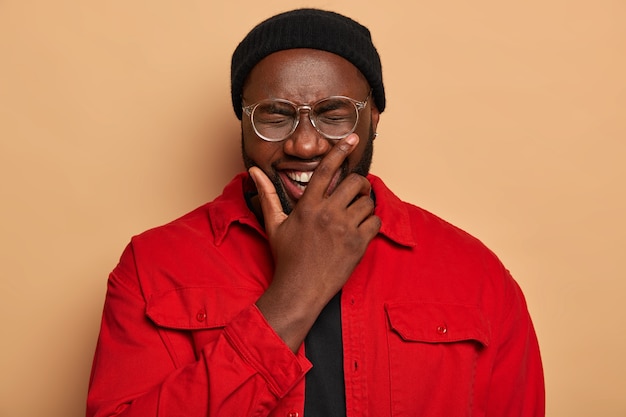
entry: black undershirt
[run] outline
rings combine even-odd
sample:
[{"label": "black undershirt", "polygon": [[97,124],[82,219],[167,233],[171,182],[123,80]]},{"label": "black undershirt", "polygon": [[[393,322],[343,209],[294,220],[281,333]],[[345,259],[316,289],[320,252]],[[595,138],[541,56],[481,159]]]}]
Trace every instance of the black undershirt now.
[{"label": "black undershirt", "polygon": [[309,417],[346,417],[344,373],[343,368],[343,354],[341,320],[340,292],[324,308],[305,339],[305,355],[314,366],[305,376],[305,399],[304,416]]}]

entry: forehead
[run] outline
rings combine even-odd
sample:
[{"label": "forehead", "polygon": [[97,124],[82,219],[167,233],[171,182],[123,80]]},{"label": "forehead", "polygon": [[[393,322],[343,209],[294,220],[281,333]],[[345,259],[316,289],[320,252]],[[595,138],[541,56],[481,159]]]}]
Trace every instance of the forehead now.
[{"label": "forehead", "polygon": [[272,53],[257,63],[248,76],[243,88],[243,97],[246,102],[252,102],[268,98],[285,98],[296,102],[307,103],[333,95],[343,95],[360,99],[369,92],[369,86],[364,76],[353,64],[341,56],[325,51],[310,49],[292,49]]}]

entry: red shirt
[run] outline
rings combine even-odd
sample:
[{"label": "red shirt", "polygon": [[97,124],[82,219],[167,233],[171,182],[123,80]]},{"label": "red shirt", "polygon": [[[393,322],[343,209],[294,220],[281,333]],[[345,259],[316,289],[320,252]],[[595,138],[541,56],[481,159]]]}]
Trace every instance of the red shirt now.
[{"label": "red shirt", "polygon": [[[247,174],[239,174],[225,189],[220,197],[177,220],[134,237],[109,278],[99,340],[95,354],[88,396],[87,416],[226,416],[303,416],[305,373],[311,368],[302,348],[296,355],[278,338],[254,304],[270,283],[274,267],[265,232],[245,203],[244,188],[249,185]],[[370,175],[382,228],[341,292],[341,311],[347,416],[396,416],[544,416],[544,382],[538,345],[522,292],[495,255],[473,237],[428,212],[399,200],[377,177]]]}]

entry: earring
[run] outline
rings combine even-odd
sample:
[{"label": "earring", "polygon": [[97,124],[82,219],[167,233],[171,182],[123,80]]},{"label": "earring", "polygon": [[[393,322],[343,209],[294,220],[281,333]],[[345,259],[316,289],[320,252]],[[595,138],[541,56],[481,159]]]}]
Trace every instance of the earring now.
[{"label": "earring", "polygon": [[376,131],[373,135],[373,139],[377,138],[378,134]]}]

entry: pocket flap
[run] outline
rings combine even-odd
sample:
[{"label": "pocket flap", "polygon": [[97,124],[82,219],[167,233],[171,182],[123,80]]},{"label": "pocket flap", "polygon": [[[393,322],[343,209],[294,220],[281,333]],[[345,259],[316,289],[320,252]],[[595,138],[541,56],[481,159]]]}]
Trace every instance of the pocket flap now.
[{"label": "pocket flap", "polygon": [[404,340],[409,341],[435,343],[456,342],[466,340],[474,340],[485,346],[489,345],[491,332],[489,325],[482,312],[479,308],[471,306],[439,303],[413,302],[391,303],[384,305],[391,328]]},{"label": "pocket flap", "polygon": [[160,293],[156,293],[149,297],[147,305],[146,314],[154,323],[162,327],[178,329],[205,329],[225,326],[241,311],[254,302],[260,295],[258,291],[247,288],[217,287],[187,287],[173,289]]}]

